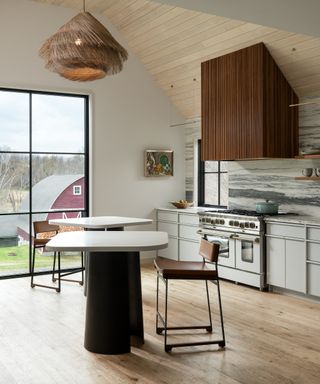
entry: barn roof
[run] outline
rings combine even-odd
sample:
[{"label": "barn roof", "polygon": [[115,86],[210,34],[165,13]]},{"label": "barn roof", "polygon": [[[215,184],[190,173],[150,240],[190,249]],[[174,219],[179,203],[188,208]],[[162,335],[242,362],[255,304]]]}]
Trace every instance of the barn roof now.
[{"label": "barn roof", "polygon": [[[78,180],[82,179],[85,176],[82,174],[77,174],[73,175],[55,175],[49,176],[41,181],[34,185],[32,189],[33,211],[42,211],[46,212],[51,210],[52,205],[65,189]],[[20,215],[19,220],[19,227],[27,232],[29,231],[29,226],[28,215]],[[20,211],[29,211],[29,194],[22,200]],[[38,214],[33,216],[35,220],[45,220],[47,216],[47,213],[43,214]]]},{"label": "barn roof", "polygon": [[[46,211],[50,210],[53,204],[63,191],[69,186],[78,180],[79,180],[85,176],[77,173],[76,175],[53,175],[43,179],[35,185],[34,185],[32,189],[33,211]],[[28,195],[24,200],[21,205],[21,210],[25,210],[28,209],[29,197]]]}]

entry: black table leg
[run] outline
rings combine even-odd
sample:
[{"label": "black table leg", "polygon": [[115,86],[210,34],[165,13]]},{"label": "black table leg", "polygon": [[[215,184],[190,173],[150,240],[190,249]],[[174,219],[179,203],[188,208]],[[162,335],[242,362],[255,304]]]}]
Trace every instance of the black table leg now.
[{"label": "black table leg", "polygon": [[144,344],[143,312],[142,303],[141,277],[140,262],[140,257],[139,252],[127,252],[128,258],[129,294],[130,324],[130,335],[132,336],[132,340],[131,340],[133,344]]},{"label": "black table leg", "polygon": [[139,252],[90,252],[88,257],[89,271],[86,314],[85,337],[85,348],[92,352],[106,354],[118,354],[130,352],[130,335],[134,336],[141,343],[144,341],[140,267],[140,261]]}]

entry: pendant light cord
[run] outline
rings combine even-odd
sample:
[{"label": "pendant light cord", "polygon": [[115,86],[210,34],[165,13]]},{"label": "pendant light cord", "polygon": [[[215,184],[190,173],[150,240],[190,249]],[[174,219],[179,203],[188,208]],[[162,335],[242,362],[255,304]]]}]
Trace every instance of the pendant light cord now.
[{"label": "pendant light cord", "polygon": [[86,12],[85,1],[86,0],[83,0],[83,12]]}]

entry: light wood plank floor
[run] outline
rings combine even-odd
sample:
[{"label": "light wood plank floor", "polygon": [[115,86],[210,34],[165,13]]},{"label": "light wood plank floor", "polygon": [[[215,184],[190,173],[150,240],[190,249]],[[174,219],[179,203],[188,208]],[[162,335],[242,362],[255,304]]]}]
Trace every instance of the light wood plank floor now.
[{"label": "light wood plank floor", "polygon": [[[28,384],[75,383],[80,384],[157,383],[218,383],[225,384],[302,383],[311,384],[320,382],[320,303],[274,293],[263,293],[257,290],[222,281],[222,294],[227,342],[225,350],[219,349],[216,345],[190,348],[175,349],[168,355],[163,348],[163,337],[155,334],[155,294],[156,282],[154,270],[149,266],[143,268],[143,290],[146,344],[140,348],[133,348],[130,354],[115,356],[107,356],[90,353],[83,348],[83,334],[85,314],[85,300],[82,286],[64,282],[61,294],[40,288],[30,289],[28,279],[0,280],[0,384]],[[203,284],[196,282],[178,282],[171,286],[171,320],[184,320],[186,314],[191,313],[193,322],[207,319]]]}]

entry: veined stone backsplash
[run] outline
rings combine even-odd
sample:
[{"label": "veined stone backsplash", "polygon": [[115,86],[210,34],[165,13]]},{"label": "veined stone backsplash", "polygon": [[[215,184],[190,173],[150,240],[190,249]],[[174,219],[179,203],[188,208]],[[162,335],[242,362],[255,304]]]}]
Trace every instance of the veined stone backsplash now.
[{"label": "veined stone backsplash", "polygon": [[[276,159],[272,160],[240,161],[228,161],[229,183],[229,208],[255,209],[255,202],[267,199],[280,203],[280,210],[309,215],[320,218],[320,181],[313,181],[295,180],[295,176],[302,176],[302,168],[320,168],[320,159]],[[310,153],[320,147],[320,104],[311,104],[305,106],[301,106],[299,110],[299,140],[300,152]],[[186,199],[191,200],[195,199],[196,195],[194,188],[194,142],[200,138],[200,122],[186,128]]]}]

